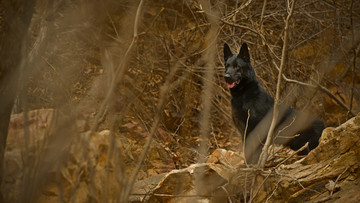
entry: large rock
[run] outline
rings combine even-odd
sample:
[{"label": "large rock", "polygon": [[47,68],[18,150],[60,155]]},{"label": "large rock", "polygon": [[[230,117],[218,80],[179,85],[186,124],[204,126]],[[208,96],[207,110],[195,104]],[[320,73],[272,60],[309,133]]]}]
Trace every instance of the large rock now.
[{"label": "large rock", "polygon": [[[273,170],[269,175],[261,174],[259,176],[261,181],[256,184],[260,188],[259,193],[253,196],[255,202],[262,202],[266,200],[270,202],[287,201],[285,202],[326,201],[333,200],[339,198],[338,191],[341,191],[353,184],[355,188],[359,188],[356,186],[359,181],[360,169],[359,171],[360,161],[360,113],[356,116],[345,123],[336,128],[329,128],[325,129],[320,140],[319,146],[303,159],[290,165],[283,165]],[[342,201],[351,202],[355,196],[341,197]]]},{"label": "large rock", "polygon": [[[329,128],[325,129],[320,141],[320,145],[307,156],[297,161],[290,164],[284,164],[279,158],[270,160],[272,161],[277,160],[277,163],[270,164],[265,170],[258,170],[251,168],[246,168],[242,158],[239,154],[221,149],[216,150],[209,158],[208,163],[202,164],[196,164],[186,169],[173,171],[166,175],[153,190],[148,191],[150,202],[225,202],[230,200],[233,202],[241,202],[245,200],[253,202],[323,202],[330,201],[355,202],[360,200],[359,190],[360,160],[360,114],[340,126],[336,128]],[[278,156],[284,160],[286,157]]]},{"label": "large rock", "polygon": [[[13,115],[10,122],[7,146],[5,154],[5,177],[1,185],[1,191],[6,202],[20,202],[25,196],[36,202],[87,202],[92,201],[99,202],[120,200],[121,194],[136,166],[148,134],[147,131],[136,125],[125,125],[125,128],[132,128],[121,134],[117,133],[113,134],[108,130],[94,133],[87,132],[86,121],[74,121],[75,128],[71,134],[58,137],[53,137],[50,131],[55,127],[51,125],[57,113],[51,109],[33,110],[28,113],[28,121],[24,122],[24,114]],[[175,168],[172,158],[162,145],[154,140],[151,145],[138,174],[135,181],[166,172],[170,171]],[[57,148],[57,145],[66,143],[65,147]],[[54,124],[58,125],[61,121],[57,120]],[[24,127],[27,122],[29,124],[28,128]],[[71,135],[72,139],[66,139]]]}]

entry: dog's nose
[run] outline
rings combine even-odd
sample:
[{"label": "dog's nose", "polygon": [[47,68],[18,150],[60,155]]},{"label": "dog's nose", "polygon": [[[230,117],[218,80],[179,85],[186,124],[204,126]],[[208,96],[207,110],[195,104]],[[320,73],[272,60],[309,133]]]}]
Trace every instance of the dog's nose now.
[{"label": "dog's nose", "polygon": [[225,81],[229,82],[231,79],[231,78],[230,74],[227,73],[224,75]]}]

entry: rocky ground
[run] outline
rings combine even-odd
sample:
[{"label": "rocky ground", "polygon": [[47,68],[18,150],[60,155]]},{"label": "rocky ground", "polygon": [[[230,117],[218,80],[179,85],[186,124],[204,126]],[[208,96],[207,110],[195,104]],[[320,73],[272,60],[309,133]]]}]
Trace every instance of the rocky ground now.
[{"label": "rocky ground", "polygon": [[[151,144],[149,152],[137,177],[130,198],[130,202],[187,202],[191,201],[222,202],[242,202],[246,199],[255,202],[354,202],[359,201],[360,179],[360,113],[343,124],[335,128],[328,128],[324,130],[319,146],[304,158],[296,157],[288,158],[293,152],[289,150],[281,150],[271,156],[265,169],[260,171],[245,165],[242,154],[220,148],[216,148],[205,164],[194,164],[182,169],[177,169],[175,158],[166,147],[155,141]],[[125,127],[133,129],[131,133],[111,135],[109,130],[105,130],[91,134],[86,129],[86,124],[79,119],[78,124],[78,134],[67,148],[67,153],[64,166],[58,168],[52,166],[47,174],[37,174],[46,177],[47,181],[43,181],[37,202],[58,202],[62,200],[69,202],[87,202],[94,200],[101,202],[105,200],[113,201],[117,199],[121,188],[122,175],[130,176],[135,167],[134,161],[139,157],[144,145],[143,137],[147,136],[146,132],[134,125],[129,124]],[[25,139],[23,115],[19,114],[12,116],[9,130],[9,138],[5,158],[5,179],[1,187],[7,202],[19,201],[25,185],[30,186],[25,175],[36,176],[37,171],[42,171],[44,167],[31,163],[37,170],[27,167],[24,156],[36,156],[47,151],[48,146],[47,135],[56,112],[52,109],[43,109],[29,112],[29,132]],[[87,144],[80,145],[83,141]],[[113,154],[108,153],[113,149]]]}]

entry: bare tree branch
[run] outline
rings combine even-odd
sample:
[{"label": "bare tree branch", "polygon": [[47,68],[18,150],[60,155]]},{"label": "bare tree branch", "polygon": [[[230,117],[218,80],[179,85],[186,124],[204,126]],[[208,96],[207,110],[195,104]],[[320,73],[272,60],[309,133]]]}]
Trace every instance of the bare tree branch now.
[{"label": "bare tree branch", "polygon": [[126,69],[126,64],[128,60],[128,58],[134,46],[138,39],[138,26],[143,5],[143,0],[141,0],[138,6],[138,7],[135,18],[134,25],[133,37],[131,42],[127,49],[123,58],[121,62],[118,66],[115,71],[115,75],[112,79],[110,86],[108,90],[105,98],[100,107],[99,111],[96,116],[94,125],[92,127],[91,132],[95,132],[98,128],[100,124],[101,117],[103,116],[107,106],[109,103],[113,95],[114,91],[115,88],[119,81],[121,81],[123,77],[124,73]]},{"label": "bare tree branch", "polygon": [[286,60],[287,54],[286,56],[287,51],[288,41],[289,23],[290,19],[293,14],[295,5],[295,0],[291,1],[291,7],[288,15],[285,22],[284,37],[284,39],[282,51],[282,55],[278,77],[277,87],[276,90],[276,94],[274,104],[273,116],[269,131],[267,137],[265,144],[262,150],[262,152],[259,158],[258,165],[256,165],[260,168],[264,168],[268,155],[268,149],[271,143],[275,127],[277,122],[279,101],[280,97],[280,88],[282,75]]}]

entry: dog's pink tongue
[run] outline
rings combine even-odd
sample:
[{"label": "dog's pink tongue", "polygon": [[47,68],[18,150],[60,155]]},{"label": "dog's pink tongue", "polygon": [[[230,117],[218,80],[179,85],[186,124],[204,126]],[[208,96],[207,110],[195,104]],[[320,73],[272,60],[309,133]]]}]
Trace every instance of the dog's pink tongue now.
[{"label": "dog's pink tongue", "polygon": [[233,88],[235,84],[235,82],[231,83],[227,83],[228,88]]}]

